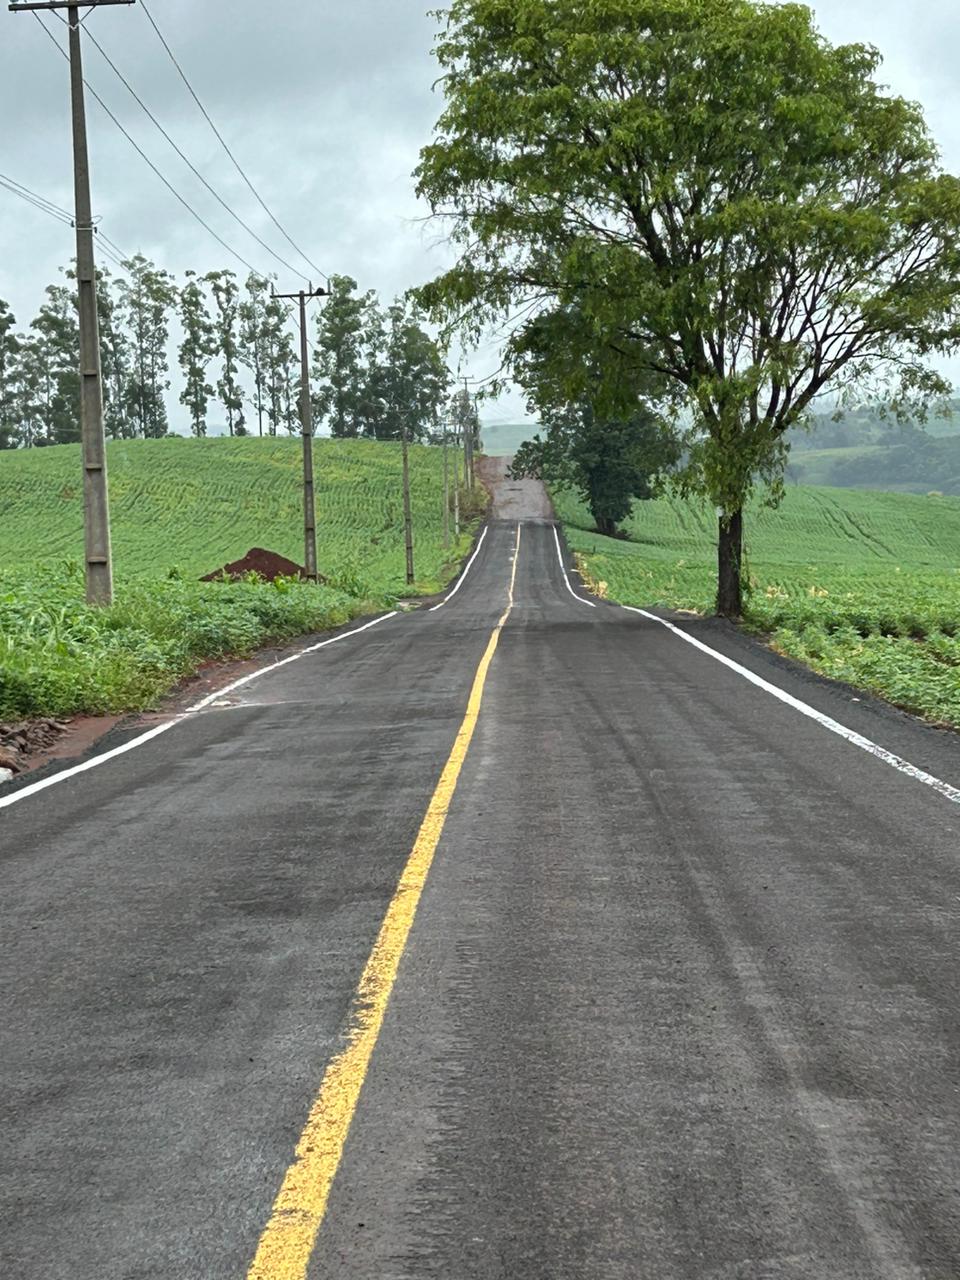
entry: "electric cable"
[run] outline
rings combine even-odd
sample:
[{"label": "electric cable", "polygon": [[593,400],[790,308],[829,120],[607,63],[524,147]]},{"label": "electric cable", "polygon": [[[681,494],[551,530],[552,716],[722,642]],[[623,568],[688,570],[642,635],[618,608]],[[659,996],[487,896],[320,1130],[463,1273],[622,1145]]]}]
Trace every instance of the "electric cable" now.
[{"label": "electric cable", "polygon": [[165,139],[194,175],[221,206],[237,223],[245,231],[268,253],[288,270],[306,280],[305,276],[282,257],[247,224],[223,198],[191,161],[149,108],[103,48],[91,31],[87,28],[86,37],[91,42],[126,89]]},{"label": "electric cable", "polygon": [[[53,217],[63,225],[75,227],[75,218],[65,210],[10,179],[0,174],[0,186],[30,204],[35,208]],[[94,226],[94,231],[98,237],[101,255],[118,267],[124,268],[126,259],[122,251]]]},{"label": "electric cable", "polygon": [[[83,83],[93,97],[142,159],[176,199],[207,232],[229,253],[253,274],[261,278],[267,277],[255,267],[216,232],[176,189],[147,155],[120,121],[85,78]],[[64,59],[69,62],[69,56],[43,21],[37,12],[33,11],[36,19],[44,32]]]},{"label": "electric cable", "polygon": [[164,37],[144,0],[141,0],[141,6],[162,45],[191,96],[206,120],[214,134],[249,189],[268,216],[290,245],[317,275],[329,281],[329,276],[318,267],[295,242],[266,204],[243,169],[199,98],[169,45]]}]

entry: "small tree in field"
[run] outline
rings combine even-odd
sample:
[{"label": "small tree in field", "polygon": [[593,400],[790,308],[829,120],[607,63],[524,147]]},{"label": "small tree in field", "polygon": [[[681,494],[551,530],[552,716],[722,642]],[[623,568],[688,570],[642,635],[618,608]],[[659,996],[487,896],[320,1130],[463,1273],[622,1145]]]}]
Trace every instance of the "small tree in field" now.
[{"label": "small tree in field", "polygon": [[641,405],[630,418],[614,420],[598,416],[588,399],[580,403],[553,410],[543,416],[544,434],[523,443],[514,457],[510,470],[513,477],[531,476],[578,490],[591,512],[599,533],[609,536],[616,536],[620,522],[630,514],[634,499],[653,498],[658,475],[677,460],[678,453],[675,444],[651,410]]},{"label": "small tree in field", "polygon": [[[718,610],[731,617],[740,614],[743,505],[758,480],[768,483],[775,501],[782,490],[785,433],[827,389],[881,393],[898,410],[923,408],[948,387],[928,362],[960,342],[960,181],[942,172],[919,107],[885,92],[874,80],[880,56],[866,45],[832,46],[818,34],[806,6],[738,0],[452,0],[438,47],[446,106],[417,171],[419,191],[450,224],[463,255],[452,269],[419,292],[434,317],[476,339],[487,324],[521,306],[527,314],[574,305],[583,316],[596,350],[619,353],[619,377],[662,378],[678,392],[689,424],[684,489],[706,496],[718,510]],[[508,360],[522,358],[523,324],[508,345]]]},{"label": "small tree in field", "polygon": [[528,394],[530,412],[538,414],[546,432],[521,445],[510,468],[513,476],[534,476],[550,483],[577,489],[589,507],[599,532],[612,537],[636,500],[652,498],[664,474],[674,468],[680,457],[679,435],[665,415],[670,406],[669,386],[660,379],[649,378],[641,396],[635,375],[624,376],[623,361],[615,351],[596,351],[590,324],[578,307],[560,307],[527,323],[513,342],[516,377]]}]

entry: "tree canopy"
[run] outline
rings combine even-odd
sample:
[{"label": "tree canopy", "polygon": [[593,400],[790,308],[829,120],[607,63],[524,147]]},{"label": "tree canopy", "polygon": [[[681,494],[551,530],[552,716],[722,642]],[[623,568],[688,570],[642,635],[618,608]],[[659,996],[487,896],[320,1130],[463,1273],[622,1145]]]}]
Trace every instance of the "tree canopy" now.
[{"label": "tree canopy", "polygon": [[874,81],[880,55],[866,45],[833,46],[819,35],[806,6],[738,0],[453,0],[437,50],[446,105],[417,171],[418,190],[448,223],[461,252],[457,265],[419,292],[435,318],[475,339],[492,320],[516,315],[507,361],[521,360],[525,329],[541,311],[576,306],[595,350],[617,353],[619,380],[662,378],[682,405],[688,433],[684,486],[711,499],[719,513],[719,609],[739,613],[742,506],[758,479],[780,494],[786,432],[828,388],[885,395],[896,409],[918,408],[947,389],[930,360],[960,342],[960,181],[942,171],[919,107],[887,92]]}]

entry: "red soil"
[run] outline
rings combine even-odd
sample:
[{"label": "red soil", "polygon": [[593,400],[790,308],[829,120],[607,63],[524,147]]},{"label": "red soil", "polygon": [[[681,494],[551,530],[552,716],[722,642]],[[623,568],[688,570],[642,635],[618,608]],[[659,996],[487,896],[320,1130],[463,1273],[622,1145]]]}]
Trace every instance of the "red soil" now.
[{"label": "red soil", "polygon": [[[251,548],[244,557],[202,577],[200,581],[213,581],[222,577],[238,578],[253,571],[266,581],[272,581],[281,576],[295,576],[305,580],[306,573],[302,566],[275,553],[261,548]],[[321,575],[319,581],[325,581]]]}]

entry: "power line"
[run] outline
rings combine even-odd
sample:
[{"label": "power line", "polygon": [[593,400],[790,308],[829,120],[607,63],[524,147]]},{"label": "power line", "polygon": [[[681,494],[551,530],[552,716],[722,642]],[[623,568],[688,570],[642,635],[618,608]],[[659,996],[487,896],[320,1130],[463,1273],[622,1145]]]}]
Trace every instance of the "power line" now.
[{"label": "power line", "polygon": [[141,0],[141,6],[162,45],[191,96],[200,110],[213,132],[249,189],[268,216],[290,245],[317,275],[329,280],[328,276],[313,262],[295,242],[266,204],[241,166],[197,95],[176,57],[160,30],[145,1]]},{"label": "power line", "polygon": [[123,85],[169,144],[194,175],[221,206],[261,247],[287,269],[297,275],[302,274],[277,253],[240,217],[207,180],[191,161],[144,102],[107,53],[90,30],[86,30],[86,36],[98,51]]},{"label": "power line", "polygon": [[69,213],[18,184],[0,173],[0,185],[35,207],[47,213],[68,225],[72,225],[73,219]]},{"label": "power line", "polygon": [[[22,199],[37,209],[56,219],[62,224],[72,227],[76,224],[72,215],[41,196],[4,175],[0,174],[0,186]],[[94,229],[101,241],[102,254],[115,265],[122,268],[125,264],[126,256],[113,241],[95,227]]]},{"label": "power line", "polygon": [[[263,278],[264,274],[258,270],[220,236],[209,225],[192,207],[154,164],[119,120],[88,82],[84,78],[84,83],[91,94],[138,154],[176,199],[207,232],[229,253],[256,276]],[[59,53],[69,62],[69,57],[35,10],[34,15],[42,29]]]}]

